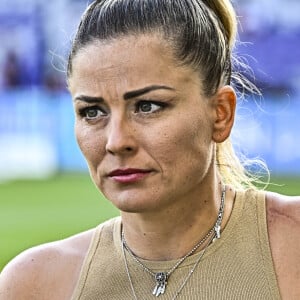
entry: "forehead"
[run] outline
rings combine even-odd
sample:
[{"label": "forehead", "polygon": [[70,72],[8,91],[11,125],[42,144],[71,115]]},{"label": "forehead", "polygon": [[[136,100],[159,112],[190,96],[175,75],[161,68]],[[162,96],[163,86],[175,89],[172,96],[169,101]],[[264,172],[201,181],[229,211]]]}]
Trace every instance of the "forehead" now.
[{"label": "forehead", "polygon": [[90,89],[92,86],[97,87],[102,84],[110,84],[124,85],[128,88],[139,88],[144,85],[155,84],[164,84],[168,85],[173,84],[181,84],[192,80],[199,84],[199,79],[191,67],[180,65],[174,56],[170,45],[161,37],[157,34],[144,34],[136,36],[127,36],[111,40],[99,41],[93,41],[77,52],[72,62],[72,73],[69,79],[70,89],[72,93],[81,88],[88,85]]}]

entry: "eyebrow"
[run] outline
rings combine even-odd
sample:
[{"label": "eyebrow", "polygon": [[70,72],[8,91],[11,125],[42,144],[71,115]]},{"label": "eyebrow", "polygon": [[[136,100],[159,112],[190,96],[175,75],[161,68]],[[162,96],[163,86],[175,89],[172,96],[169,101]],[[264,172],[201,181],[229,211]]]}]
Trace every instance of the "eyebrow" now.
[{"label": "eyebrow", "polygon": [[123,97],[125,101],[126,100],[130,100],[129,99],[137,97],[147,93],[151,91],[160,89],[171,90],[175,90],[172,88],[167,86],[161,85],[153,85],[144,88],[132,91],[125,93]]},{"label": "eyebrow", "polygon": [[89,103],[100,103],[104,102],[104,99],[101,97],[94,97],[82,95],[78,95],[80,96],[75,97],[74,101],[83,101]]},{"label": "eyebrow", "polygon": [[[125,93],[123,97],[125,101],[126,100],[130,100],[129,99],[137,97],[143,95],[152,91],[162,89],[166,90],[170,90],[174,91],[174,89],[170,87],[162,85],[151,85],[153,86],[144,87],[144,88],[128,92]],[[103,97],[95,97],[82,95],[78,95],[80,96],[75,97],[74,101],[83,101],[89,103],[100,103],[104,102],[104,101]]]}]

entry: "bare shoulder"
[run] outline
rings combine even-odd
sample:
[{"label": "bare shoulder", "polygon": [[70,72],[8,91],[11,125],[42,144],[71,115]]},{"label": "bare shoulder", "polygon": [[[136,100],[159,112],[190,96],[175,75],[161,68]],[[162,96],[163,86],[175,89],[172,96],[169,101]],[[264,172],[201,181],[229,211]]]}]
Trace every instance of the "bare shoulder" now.
[{"label": "bare shoulder", "polygon": [[268,192],[266,197],[267,201],[268,223],[270,227],[274,226],[278,227],[277,229],[283,228],[293,232],[299,232],[300,228],[300,196],[287,196],[275,193]]},{"label": "bare shoulder", "polygon": [[70,299],[73,290],[76,284],[81,268],[83,261],[88,250],[89,246],[94,230],[93,229],[66,239],[34,247],[23,252],[10,262],[4,269],[0,275],[0,300],[10,300],[14,299],[25,300],[29,299],[33,300],[38,299]]},{"label": "bare shoulder", "polygon": [[276,273],[283,300],[284,299],[300,299],[300,248],[300,196],[286,196],[275,193],[267,193],[267,211],[268,229],[271,249]]}]

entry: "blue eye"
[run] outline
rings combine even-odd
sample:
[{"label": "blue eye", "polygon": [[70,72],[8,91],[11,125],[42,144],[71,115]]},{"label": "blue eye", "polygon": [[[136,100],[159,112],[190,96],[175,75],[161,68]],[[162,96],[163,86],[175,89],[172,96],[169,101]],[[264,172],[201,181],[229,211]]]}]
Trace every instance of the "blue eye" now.
[{"label": "blue eye", "polygon": [[164,104],[155,102],[147,101],[141,101],[137,103],[136,112],[146,113],[153,113],[159,110],[164,106],[162,105]]},{"label": "blue eye", "polygon": [[80,111],[80,115],[88,120],[93,120],[106,115],[99,107],[86,107],[88,108],[84,108]]}]

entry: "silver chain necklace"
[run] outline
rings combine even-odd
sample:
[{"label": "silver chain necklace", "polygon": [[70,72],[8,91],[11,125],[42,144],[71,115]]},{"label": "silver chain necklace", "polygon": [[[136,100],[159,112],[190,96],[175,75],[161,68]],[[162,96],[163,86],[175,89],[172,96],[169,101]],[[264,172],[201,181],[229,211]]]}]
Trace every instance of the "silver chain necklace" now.
[{"label": "silver chain necklace", "polygon": [[223,185],[222,190],[221,201],[217,219],[214,225],[204,237],[185,255],[167,272],[159,272],[155,273],[141,262],[138,257],[134,254],[127,244],[125,238],[124,234],[124,230],[122,228],[121,238],[123,254],[125,265],[126,270],[130,284],[133,295],[135,300],[138,300],[134,289],[132,280],[130,274],[128,265],[125,253],[125,249],[136,262],[147,272],[155,279],[156,283],[152,294],[157,297],[165,293],[167,282],[170,276],[178,267],[178,266],[184,262],[186,258],[190,256],[212,235],[211,239],[209,241],[206,245],[201,254],[191,269],[187,276],[178,290],[172,300],[176,299],[193,273],[199,263],[205,252],[209,244],[216,239],[220,239],[221,224],[223,217],[224,213],[225,201],[226,187],[227,186]]}]

